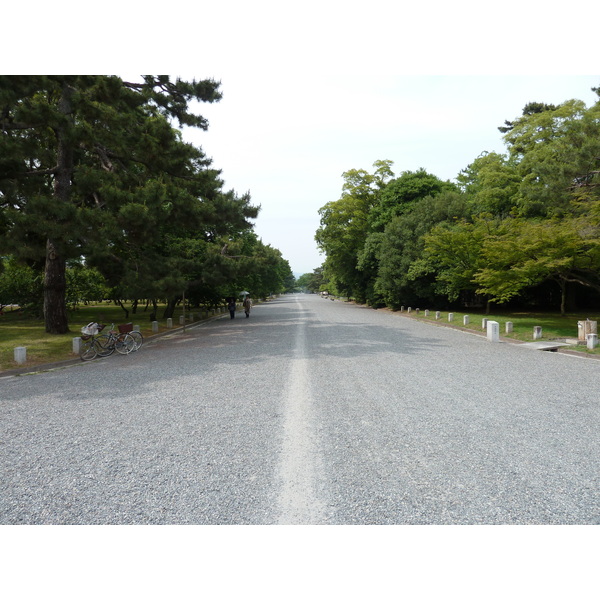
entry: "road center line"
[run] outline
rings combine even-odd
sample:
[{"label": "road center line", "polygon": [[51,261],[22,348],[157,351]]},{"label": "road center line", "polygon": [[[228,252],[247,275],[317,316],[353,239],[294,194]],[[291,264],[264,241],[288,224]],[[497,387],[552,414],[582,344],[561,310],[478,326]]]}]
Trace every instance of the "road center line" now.
[{"label": "road center line", "polygon": [[320,455],[312,421],[312,407],[313,399],[310,391],[308,369],[308,359],[306,355],[305,324],[301,322],[297,328],[290,374],[284,400],[284,433],[280,471],[282,486],[279,498],[279,524],[317,524],[323,522],[324,509],[316,494],[316,478],[320,470]]}]

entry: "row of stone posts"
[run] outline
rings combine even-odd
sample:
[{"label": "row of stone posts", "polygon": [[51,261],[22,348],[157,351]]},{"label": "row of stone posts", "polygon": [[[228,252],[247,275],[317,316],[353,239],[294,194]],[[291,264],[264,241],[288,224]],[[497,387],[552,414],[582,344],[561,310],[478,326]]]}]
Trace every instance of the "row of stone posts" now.
[{"label": "row of stone posts", "polygon": [[[578,321],[578,340],[587,342],[587,349],[595,349],[598,345],[597,322],[589,320],[585,321]],[[482,318],[482,329],[486,332],[487,340],[494,342],[499,342],[499,331],[500,327],[498,322]],[[534,326],[533,331],[533,340],[538,340],[542,339],[543,330],[541,326]],[[513,322],[509,321],[505,323],[505,331],[508,335],[513,332]],[[463,326],[470,324],[470,315],[463,315]],[[450,312],[448,315],[448,322],[454,322],[454,313]],[[435,311],[435,320],[441,320],[441,311]],[[430,311],[426,309],[424,313],[425,318],[430,316]],[[407,315],[412,313],[412,306],[406,309]],[[420,315],[420,308],[415,308],[415,314]],[[405,307],[401,306],[400,311],[404,313]]]},{"label": "row of stone posts", "polygon": [[[14,362],[21,365],[27,362],[27,351],[26,347],[16,347],[14,350]],[[226,309],[219,307],[205,310],[199,314],[200,319],[205,319],[220,314],[224,313]],[[72,351],[74,355],[79,355],[82,341],[81,337],[74,337],[72,340]],[[179,316],[179,325],[183,326],[187,320],[194,323],[195,313],[190,313],[185,317],[182,315]],[[152,333],[159,333],[159,321],[152,321],[151,325],[152,329]],[[166,321],[166,325],[167,329],[173,329],[173,319],[169,317]],[[140,331],[140,325],[133,325],[133,331]]]}]

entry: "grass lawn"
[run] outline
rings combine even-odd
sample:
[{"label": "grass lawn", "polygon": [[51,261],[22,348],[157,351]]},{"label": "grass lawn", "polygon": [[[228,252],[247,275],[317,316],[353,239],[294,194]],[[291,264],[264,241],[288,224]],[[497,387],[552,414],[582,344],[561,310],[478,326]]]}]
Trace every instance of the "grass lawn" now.
[{"label": "grass lawn", "polygon": [[[6,310],[0,318],[0,371],[26,366],[33,366],[76,358],[72,352],[73,338],[79,336],[81,328],[90,322],[95,321],[106,325],[108,329],[112,323],[117,325],[131,322],[140,326],[140,331],[145,339],[152,335],[152,327],[149,316],[151,311],[150,307],[145,311],[143,306],[138,307],[137,314],[129,313],[129,318],[125,320],[125,313],[120,307],[112,304],[101,304],[90,306],[83,306],[74,311],[69,311],[69,324],[70,332],[64,335],[52,335],[45,332],[44,322],[16,311]],[[20,346],[27,347],[27,362],[22,366],[14,362],[14,349]],[[161,319],[165,306],[159,305],[158,315],[159,333],[167,330],[166,319]],[[179,327],[179,317],[183,312],[178,306],[173,317],[173,327]],[[194,321],[199,320],[201,311],[197,310],[194,314]],[[185,317],[189,317],[188,310]]]},{"label": "grass lawn", "polygon": [[[418,316],[413,308],[410,317],[435,322],[441,324],[449,324],[462,329],[483,332],[482,323],[483,317],[499,323],[500,336],[506,338],[529,342],[533,341],[533,331],[535,326],[542,326],[542,341],[547,341],[567,338],[578,339],[578,321],[583,321],[588,318],[593,321],[600,321],[600,315],[585,313],[568,314],[564,316],[554,313],[528,313],[524,312],[508,313],[497,312],[487,315],[483,311],[462,312],[450,311],[440,312],[440,319],[436,321],[436,311],[430,309],[429,316],[425,317],[425,311],[421,309]],[[570,346],[569,349],[591,354],[600,354],[600,347],[589,351],[586,346]],[[506,325],[509,321],[513,323],[513,333],[506,334]],[[463,325],[463,319],[464,315],[469,315],[469,325]],[[453,312],[454,317],[452,322],[447,321],[449,312]]]}]

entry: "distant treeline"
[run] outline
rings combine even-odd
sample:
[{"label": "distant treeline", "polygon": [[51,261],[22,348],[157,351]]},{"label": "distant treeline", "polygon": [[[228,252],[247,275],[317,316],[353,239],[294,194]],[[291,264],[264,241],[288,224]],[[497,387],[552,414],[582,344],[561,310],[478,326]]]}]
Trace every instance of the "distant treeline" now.
[{"label": "distant treeline", "polygon": [[[321,219],[315,238],[326,258],[323,265],[307,278],[314,291],[325,290],[375,306],[421,305],[483,307],[492,303],[551,309],[564,311],[595,304],[600,300],[600,100],[589,108],[579,100],[569,100],[557,106],[535,102],[526,105],[521,116],[499,127],[507,147],[507,154],[484,152],[457,175],[456,182],[444,181],[423,169],[393,174],[391,160],[376,161],[373,173],[355,169],[345,172],[341,199],[327,203],[319,212]],[[593,89],[600,97],[600,88]]]}]

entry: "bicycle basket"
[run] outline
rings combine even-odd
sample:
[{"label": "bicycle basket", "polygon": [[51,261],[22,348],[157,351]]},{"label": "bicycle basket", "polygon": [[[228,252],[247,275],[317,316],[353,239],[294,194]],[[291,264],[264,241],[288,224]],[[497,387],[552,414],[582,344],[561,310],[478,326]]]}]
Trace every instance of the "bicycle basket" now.
[{"label": "bicycle basket", "polygon": [[80,337],[85,340],[90,338],[91,336],[96,335],[103,330],[105,326],[94,322],[92,322],[87,325],[81,328],[81,333],[84,334]]},{"label": "bicycle basket", "polygon": [[118,329],[120,333],[128,333],[132,331],[133,331],[133,324],[131,323],[127,323],[129,324],[118,325]]},{"label": "bicycle basket", "polygon": [[81,328],[81,333],[88,336],[96,335],[97,334],[99,330],[99,326],[98,324],[94,322],[90,322],[85,326]]}]

